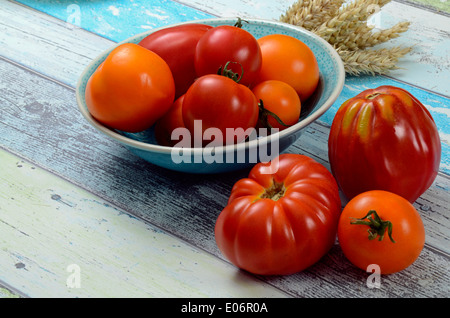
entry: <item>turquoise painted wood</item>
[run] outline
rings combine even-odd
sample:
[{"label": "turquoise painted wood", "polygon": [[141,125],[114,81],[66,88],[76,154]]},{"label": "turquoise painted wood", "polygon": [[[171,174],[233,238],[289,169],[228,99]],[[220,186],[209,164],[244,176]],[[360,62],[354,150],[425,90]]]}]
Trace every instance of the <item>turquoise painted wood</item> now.
[{"label": "turquoise painted wood", "polygon": [[71,24],[105,37],[111,40],[118,42],[142,32],[158,27],[175,23],[213,17],[212,15],[179,3],[175,1],[159,0],[129,0],[123,1],[119,0],[107,1],[85,0],[77,0],[68,2],[61,0],[44,0],[40,1],[24,0],[19,2],[58,18]]},{"label": "turquoise painted wood", "polygon": [[[170,23],[213,16],[244,15],[253,5],[260,17],[274,18],[293,1],[248,1],[232,2],[213,0],[206,3],[194,0],[172,1],[22,1],[18,2],[1,0],[0,5],[0,142],[0,297],[196,297],[448,297],[450,293],[450,241],[449,196],[450,184],[448,156],[442,159],[441,172],[432,187],[414,203],[423,219],[427,235],[425,248],[416,263],[405,271],[382,278],[380,289],[366,287],[367,273],[355,269],[344,257],[338,244],[317,264],[303,272],[286,277],[255,277],[240,272],[224,259],[215,245],[213,230],[215,219],[225,204],[233,183],[247,174],[247,170],[223,175],[195,177],[159,169],[130,154],[126,149],[93,130],[78,113],[74,96],[74,87],[79,75],[90,60],[135,29],[145,30]],[[400,76],[387,77],[366,77],[348,78],[342,95],[320,122],[312,124],[288,151],[309,155],[329,168],[326,145],[330,122],[340,103],[363,89],[386,83],[407,87],[429,108],[439,125],[441,138],[448,152],[448,94],[435,92],[447,82],[436,83],[404,81]],[[442,25],[427,25],[418,14],[417,22],[420,26],[409,35],[412,40],[424,31],[425,43],[446,43],[430,31],[445,30],[448,15],[432,15]],[[396,1],[390,12],[392,20],[408,12],[431,13]],[[430,49],[425,54],[438,77],[446,74],[446,65],[438,67],[439,56]],[[74,272],[81,269],[81,287],[77,288]],[[77,7],[82,14],[77,21]],[[411,56],[419,64],[418,56]],[[439,52],[449,49],[444,45]]]}]

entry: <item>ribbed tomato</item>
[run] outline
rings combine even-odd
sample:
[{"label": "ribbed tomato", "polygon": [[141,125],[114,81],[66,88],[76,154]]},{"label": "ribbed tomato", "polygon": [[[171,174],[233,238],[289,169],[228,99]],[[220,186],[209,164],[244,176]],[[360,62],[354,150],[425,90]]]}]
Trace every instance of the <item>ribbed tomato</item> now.
[{"label": "ribbed tomato", "polygon": [[216,222],[215,231],[216,242],[223,255],[238,267],[250,272],[263,275],[284,275],[301,271],[314,264],[327,253],[335,241],[341,205],[337,184],[332,175],[323,165],[306,156],[298,154],[283,154],[273,160],[278,160],[278,168],[271,172],[267,169],[271,163],[260,163],[254,166],[247,178],[240,179],[233,187],[227,205],[220,214]]},{"label": "ribbed tomato", "polygon": [[346,196],[350,199],[360,193],[371,190],[384,190],[396,193],[413,202],[428,189],[437,176],[441,154],[441,146],[437,127],[431,115],[421,102],[404,89],[391,86],[382,86],[375,89],[369,89],[344,102],[338,111],[332,123],[328,146],[331,169],[339,185]]}]

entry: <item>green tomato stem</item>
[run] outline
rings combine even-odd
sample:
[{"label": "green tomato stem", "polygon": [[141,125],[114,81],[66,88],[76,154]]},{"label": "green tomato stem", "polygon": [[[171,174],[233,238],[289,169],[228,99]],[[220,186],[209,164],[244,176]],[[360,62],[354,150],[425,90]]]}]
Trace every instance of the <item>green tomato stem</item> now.
[{"label": "green tomato stem", "polygon": [[378,241],[382,241],[384,237],[386,230],[388,231],[388,235],[392,243],[396,243],[392,237],[392,233],[393,229],[392,223],[389,221],[385,221],[380,218],[375,210],[370,210],[364,217],[359,219],[357,218],[353,218],[353,221],[349,222],[352,224],[359,225],[365,225],[369,226],[368,232],[369,234],[369,240],[372,240],[378,237]]},{"label": "green tomato stem", "polygon": [[269,128],[269,129],[274,127],[269,123],[268,118],[269,115],[273,117],[279,124],[286,127],[290,126],[286,124],[279,118],[279,116],[265,108],[264,105],[263,101],[261,98],[258,105],[259,107],[259,114],[261,122],[262,123],[264,127]]},{"label": "green tomato stem", "polygon": [[250,23],[246,20],[242,20],[239,16],[238,19],[236,23],[234,25],[235,27],[242,28],[243,25],[242,22]]},{"label": "green tomato stem", "polygon": [[[228,61],[225,65],[224,67],[219,67],[218,74],[229,78],[236,82],[237,83],[239,83],[242,78],[244,71],[242,66],[240,63],[231,61]],[[239,64],[241,68],[241,73],[240,77],[238,73],[234,73],[232,70],[228,69],[228,67],[230,63],[232,63]]]}]

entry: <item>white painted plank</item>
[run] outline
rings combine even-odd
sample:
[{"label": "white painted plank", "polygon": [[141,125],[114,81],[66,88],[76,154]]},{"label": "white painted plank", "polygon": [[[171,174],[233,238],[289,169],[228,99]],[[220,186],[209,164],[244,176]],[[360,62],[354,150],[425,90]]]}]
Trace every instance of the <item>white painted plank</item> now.
[{"label": "white painted plank", "polygon": [[8,289],[0,286],[0,298],[20,298],[20,295],[15,294],[17,293],[12,292]]},{"label": "white painted plank", "polygon": [[[121,211],[103,200],[7,152],[0,150],[0,234],[0,282],[17,288],[24,294],[31,297],[285,297],[285,293],[259,280],[237,271],[233,266],[168,234],[161,230]],[[79,268],[79,285],[73,279]]]},{"label": "white painted plank", "polygon": [[[65,22],[18,4],[9,1],[1,0],[0,21],[0,55],[11,59],[18,63],[22,64],[68,85],[75,86],[80,74],[87,64],[101,52],[111,47],[115,42],[106,39]],[[32,21],[40,21],[35,23]]]}]

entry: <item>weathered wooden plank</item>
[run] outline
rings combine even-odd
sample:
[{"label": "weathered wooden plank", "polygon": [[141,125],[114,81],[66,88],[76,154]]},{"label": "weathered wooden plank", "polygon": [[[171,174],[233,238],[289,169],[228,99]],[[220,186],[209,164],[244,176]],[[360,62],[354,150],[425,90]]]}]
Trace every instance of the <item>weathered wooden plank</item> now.
[{"label": "weathered wooden plank", "polygon": [[[0,186],[2,190],[0,194],[0,282],[16,287],[23,294],[29,297],[236,297],[287,297],[286,293],[243,272],[237,272],[233,266],[178,239],[158,228],[128,214],[105,201],[22,159],[0,149]],[[0,288],[0,297],[14,297],[13,293]]]},{"label": "weathered wooden plank", "polygon": [[[0,102],[0,144],[15,153],[21,154],[35,163],[80,186],[119,208],[164,230],[173,235],[215,255],[221,257],[214,240],[213,231],[216,218],[226,203],[228,194],[234,182],[248,173],[243,171],[218,175],[195,176],[167,171],[151,165],[132,155],[120,145],[106,138],[87,125],[77,111],[73,90],[4,61],[0,65],[1,74],[8,84],[1,87]],[[438,266],[433,264],[446,264],[449,260],[428,248],[424,250],[424,257],[407,272],[413,282],[412,287],[404,283],[405,273],[391,276],[392,284],[389,291],[375,291],[364,288],[352,290],[366,274],[360,273],[343,262],[338,246],[319,264],[300,274],[281,278],[262,278],[270,283],[297,296],[329,296],[333,297],[350,296],[398,296],[443,295],[449,292],[441,285],[442,281],[435,281],[418,291],[417,282],[446,274],[450,266]],[[444,237],[437,238],[435,242],[427,238],[427,244],[438,244],[437,248],[445,251],[448,247],[448,199],[447,192],[437,187],[436,191],[441,193],[434,202],[430,202],[430,215],[423,214],[428,235],[432,237],[437,233],[444,233]],[[316,124],[310,127],[290,151],[307,154],[326,162],[325,139],[327,135],[326,126]],[[331,276],[341,272],[339,281],[332,281]],[[426,266],[430,267],[427,272],[421,270]],[[337,268],[335,272],[328,268]]]},{"label": "weathered wooden plank", "polygon": [[74,25],[114,41],[119,42],[137,34],[158,27],[180,22],[202,19],[213,17],[208,13],[182,4],[176,1],[158,0],[138,0],[86,1],[80,1],[68,2],[64,0],[47,0],[43,1],[25,0],[19,0],[18,2],[43,12]]},{"label": "weathered wooden plank", "polygon": [[435,12],[443,14],[450,14],[450,3],[446,0],[396,0],[396,1],[405,3],[422,8]]},{"label": "weathered wooden plank", "polygon": [[113,42],[92,33],[83,30],[63,21],[54,18],[10,1],[2,1],[0,13],[0,55],[11,59],[68,85],[74,86],[84,67],[96,56],[102,51],[110,48]]},{"label": "weathered wooden plank", "polygon": [[13,292],[7,288],[3,287],[0,284],[0,298],[21,298],[21,296],[14,292]]}]

